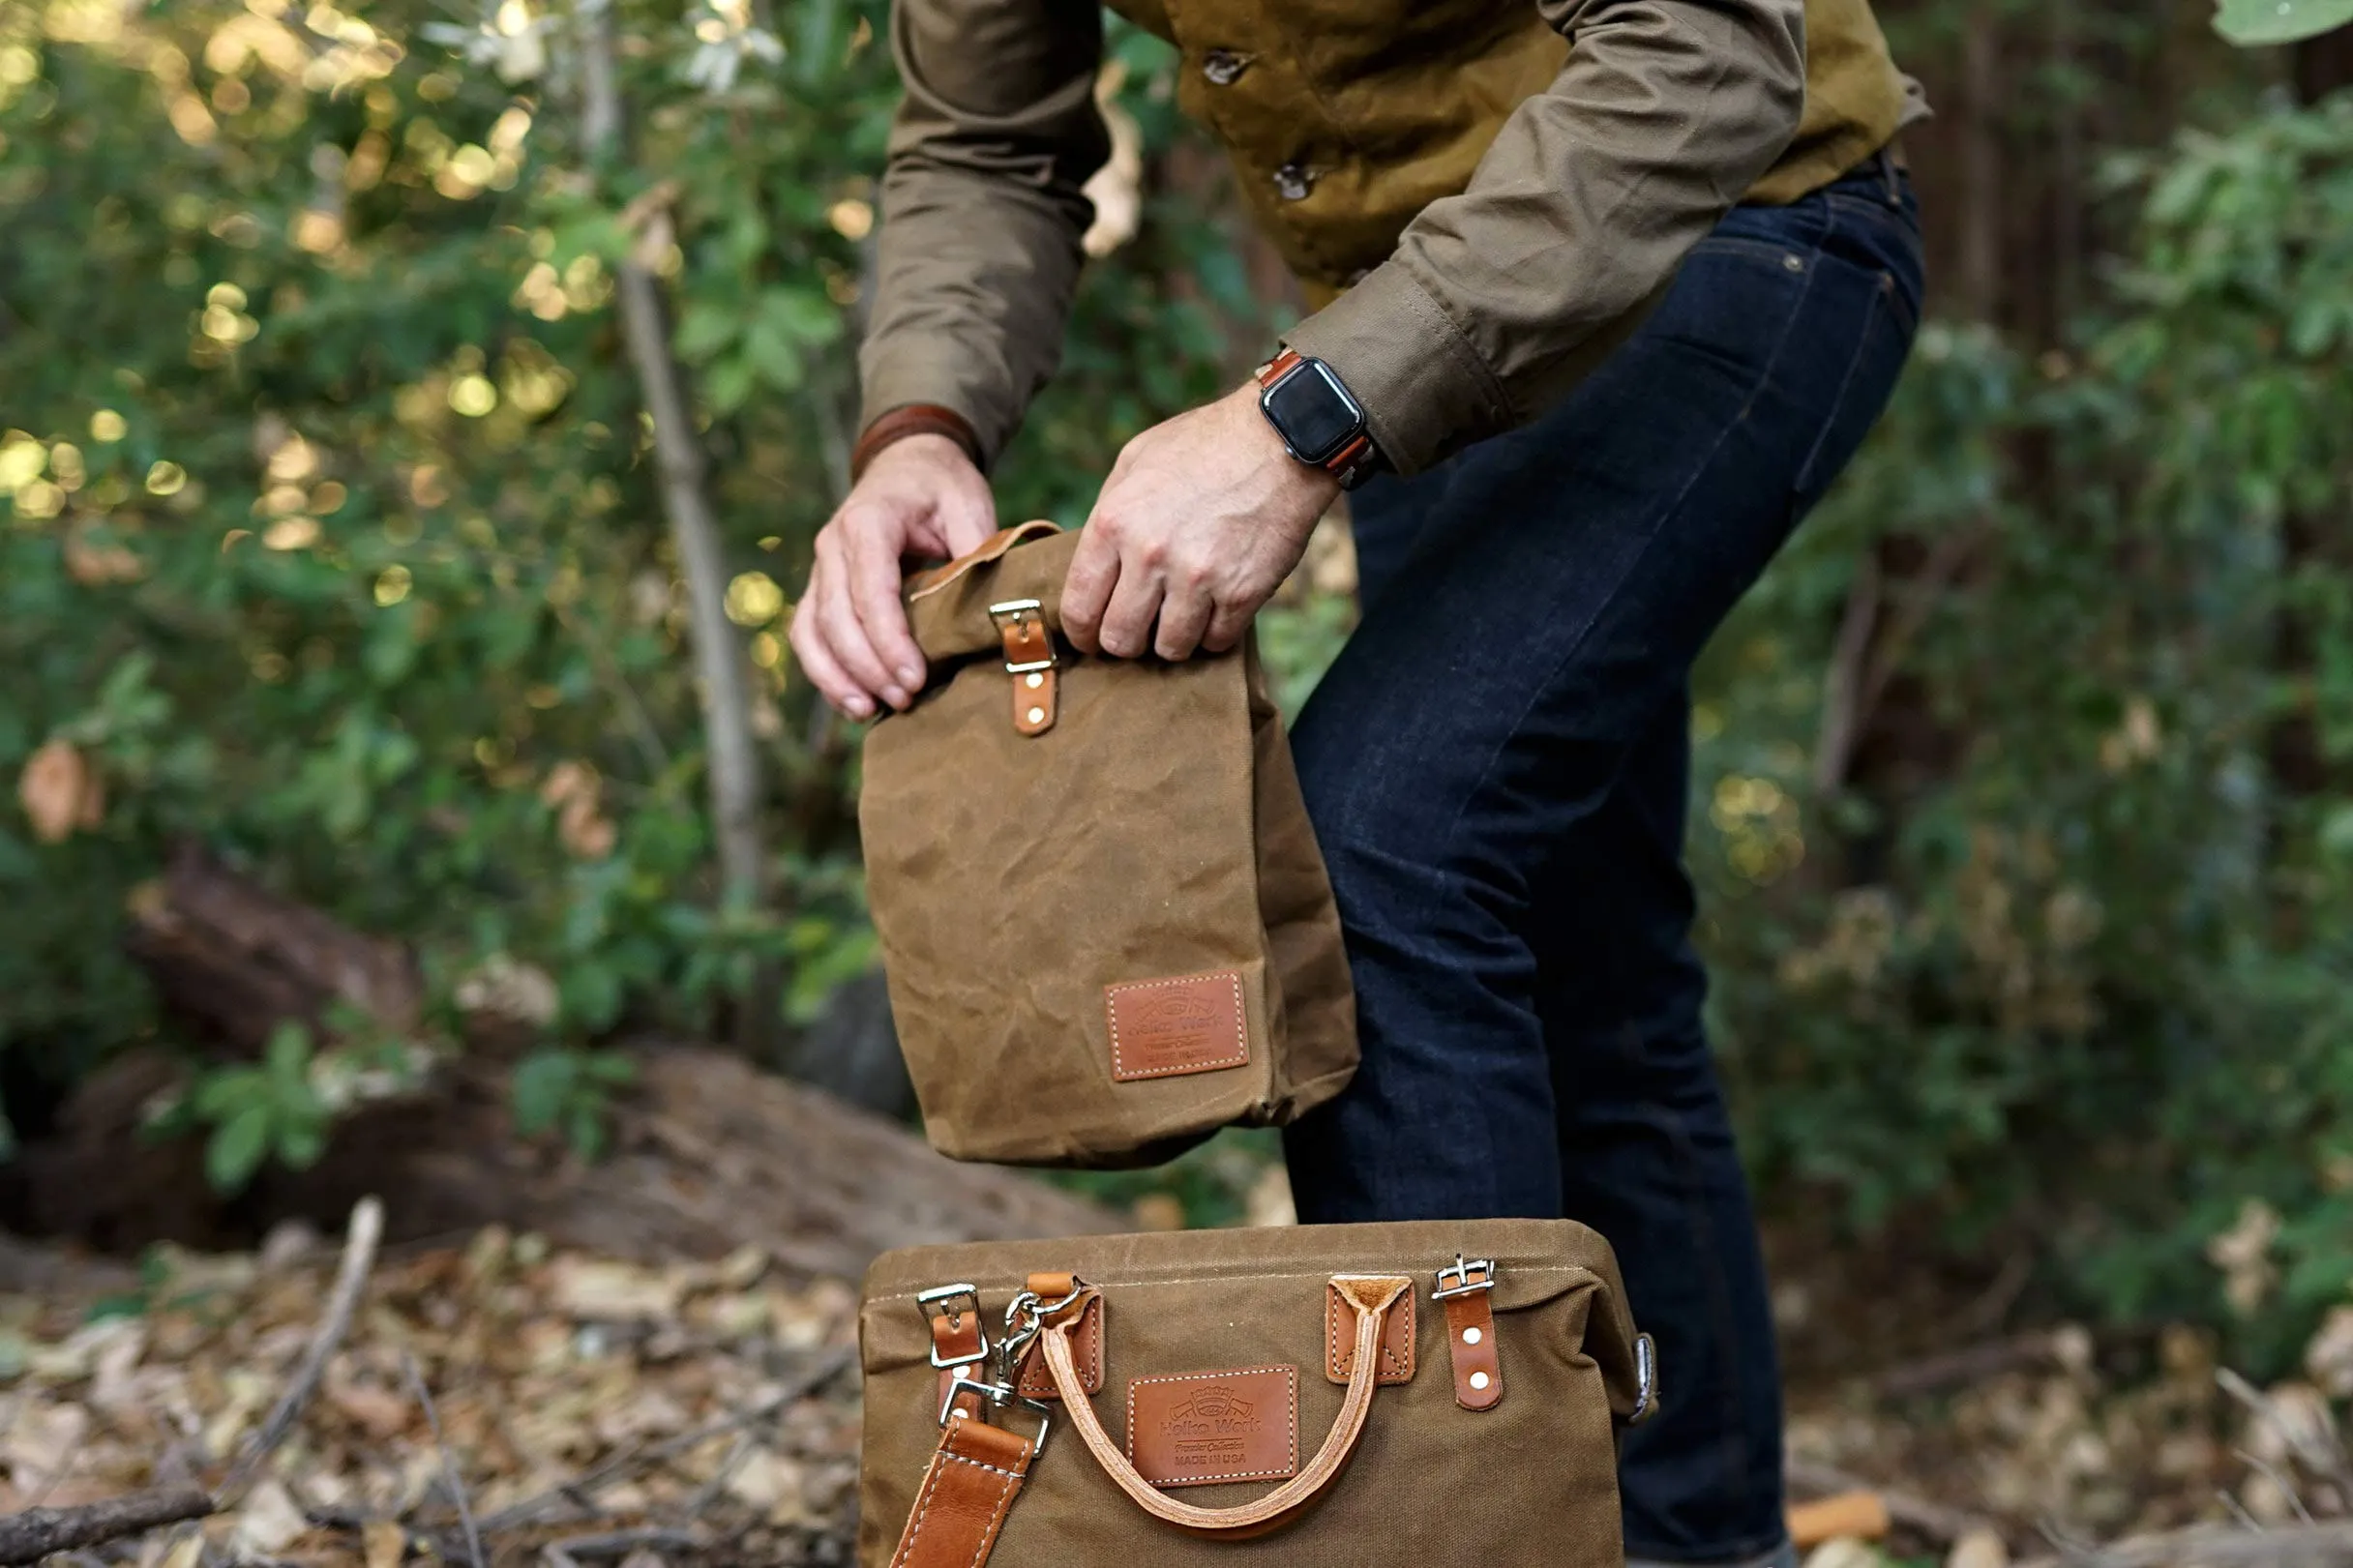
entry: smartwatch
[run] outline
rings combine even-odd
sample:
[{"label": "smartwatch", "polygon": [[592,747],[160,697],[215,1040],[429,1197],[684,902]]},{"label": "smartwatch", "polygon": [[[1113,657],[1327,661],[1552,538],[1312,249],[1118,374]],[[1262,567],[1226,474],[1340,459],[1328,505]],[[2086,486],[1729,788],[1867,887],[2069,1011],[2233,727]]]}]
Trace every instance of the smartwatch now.
[{"label": "smartwatch", "polygon": [[1261,409],[1294,459],[1326,471],[1346,489],[1354,489],[1374,471],[1379,458],[1362,408],[1326,362],[1287,349],[1259,372]]}]

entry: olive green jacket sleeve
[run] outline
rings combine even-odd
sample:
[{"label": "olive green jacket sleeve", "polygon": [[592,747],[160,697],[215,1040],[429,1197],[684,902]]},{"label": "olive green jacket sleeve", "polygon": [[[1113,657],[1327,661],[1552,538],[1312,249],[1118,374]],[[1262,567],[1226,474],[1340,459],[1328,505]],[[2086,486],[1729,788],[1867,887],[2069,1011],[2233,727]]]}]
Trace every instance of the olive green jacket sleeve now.
[{"label": "olive green jacket sleeve", "polygon": [[1796,132],[1804,104],[1803,0],[1545,0],[1539,9],[1573,46],[1552,87],[1516,107],[1461,194],[1433,202],[1406,228],[1391,258],[1286,336],[1290,347],[1328,361],[1364,405],[1377,443],[1398,472],[1415,473],[1470,442],[1529,422],[1564,395],[1639,319],[1687,252],[1772,164]]},{"label": "olive green jacket sleeve", "polygon": [[1110,141],[1092,95],[1103,44],[1097,0],[904,0],[893,8],[892,40],[907,95],[893,126],[881,192],[877,291],[861,354],[862,428],[891,408],[932,403],[953,410],[971,428],[985,464],[1002,449],[1033,395],[1056,367],[1091,208],[1081,188],[1108,157]]},{"label": "olive green jacket sleeve", "polygon": [[[1797,127],[1804,96],[1803,0],[1542,0],[1538,10],[1574,44],[1556,81],[1515,108],[1463,193],[1434,202],[1406,229],[1391,258],[1288,335],[1290,346],[1327,359],[1360,399],[1391,466],[1412,474],[1470,442],[1529,421],[1566,392],[1635,322],[1690,248],[1775,160]],[[986,461],[999,451],[1056,361],[1089,209],[1080,188],[1108,153],[1091,88],[1101,46],[1099,13],[1088,0],[899,0],[893,37],[908,96],[892,133],[875,313],[862,357],[866,420],[907,403],[939,403],[970,423]]]}]

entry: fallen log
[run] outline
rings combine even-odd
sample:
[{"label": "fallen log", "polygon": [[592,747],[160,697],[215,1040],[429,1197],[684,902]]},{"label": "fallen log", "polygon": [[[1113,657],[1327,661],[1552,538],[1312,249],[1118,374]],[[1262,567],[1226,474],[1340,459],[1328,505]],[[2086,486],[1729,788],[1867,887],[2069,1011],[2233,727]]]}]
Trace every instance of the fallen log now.
[{"label": "fallen log", "polygon": [[276,893],[193,845],[181,848],[159,882],[144,885],[133,899],[129,947],[171,1011],[249,1051],[258,1050],[281,1021],[291,1020],[325,1034],[329,1010],[339,1002],[357,1009],[393,1033],[412,1031],[424,1013],[425,990],[414,956],[401,943],[353,932],[324,913]]},{"label": "fallen log", "polygon": [[[720,1257],[748,1244],[801,1271],[855,1277],[879,1250],[924,1243],[1092,1233],[1122,1228],[1117,1216],[1023,1173],[947,1162],[907,1127],[759,1070],[735,1054],[696,1044],[655,1039],[622,1044],[636,1078],[614,1091],[609,1153],[589,1164],[554,1140],[519,1138],[509,1101],[510,1041],[479,1040],[444,1050],[415,1092],[355,1105],[339,1117],[322,1159],[301,1172],[269,1166],[232,1201],[206,1187],[198,1138],[156,1140],[146,1124],[182,1080],[183,1065],[162,1052],[131,1053],[79,1083],[57,1118],[57,1130],[0,1167],[0,1224],[20,1233],[73,1238],[119,1255],[164,1240],[215,1250],[253,1247],[276,1222],[295,1218],[331,1232],[371,1194],[383,1199],[387,1245],[468,1232],[492,1224],[639,1262]],[[169,1010],[234,1043],[252,1045],[287,1018],[319,1023],[335,1002],[367,1010],[385,1030],[413,1034],[425,1008],[406,949],[354,932],[193,850],[142,901],[133,946]]]}]

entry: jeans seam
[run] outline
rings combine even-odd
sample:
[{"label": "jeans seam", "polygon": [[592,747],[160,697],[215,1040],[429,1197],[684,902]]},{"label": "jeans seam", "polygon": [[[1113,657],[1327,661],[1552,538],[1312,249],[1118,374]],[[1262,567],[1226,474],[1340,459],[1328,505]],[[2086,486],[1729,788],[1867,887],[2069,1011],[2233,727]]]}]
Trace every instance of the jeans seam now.
[{"label": "jeans seam", "polygon": [[[1798,319],[1810,296],[1818,269],[1809,264],[1797,299],[1791,304],[1781,330],[1735,415],[1723,425],[1700,460],[1693,464],[1674,495],[1657,510],[1628,571],[1654,547],[1667,520],[1681,509],[1703,474],[1757,402],[1782,360]],[[1557,682],[1563,669],[1578,655],[1604,614],[1615,605],[1620,589],[1616,589],[1559,657],[1498,740],[1448,824],[1446,842],[1449,848],[1459,840],[1464,815],[1491,779],[1509,738],[1524,729],[1528,717]],[[1822,234],[1818,232],[1809,245],[1809,254],[1819,255]]]},{"label": "jeans seam", "polygon": [[1828,413],[1795,476],[1794,492],[1801,495],[1808,492],[1825,446],[1837,427],[1837,423],[1871,343],[1872,336],[1892,286],[1891,275],[1882,268],[1870,292],[1852,352],[1828,407]]}]

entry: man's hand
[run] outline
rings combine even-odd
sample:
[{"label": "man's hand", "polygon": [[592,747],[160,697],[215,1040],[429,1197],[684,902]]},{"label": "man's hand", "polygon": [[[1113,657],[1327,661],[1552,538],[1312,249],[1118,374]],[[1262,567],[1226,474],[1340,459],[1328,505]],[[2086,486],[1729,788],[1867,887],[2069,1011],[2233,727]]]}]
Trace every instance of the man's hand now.
[{"label": "man's hand", "polygon": [[1258,388],[1250,385],[1217,401],[1161,424],[1127,443],[1100,493],[1070,566],[1060,606],[1063,631],[1081,650],[1136,658],[1149,649],[1165,659],[1181,660],[1200,648],[1221,653],[1239,642],[1252,618],[1301,557],[1313,526],[1339,492],[1338,481],[1292,458],[1258,407]]},{"label": "man's hand", "polygon": [[909,630],[901,597],[903,557],[956,557],[981,546],[997,529],[990,487],[961,446],[943,435],[920,434],[896,441],[877,454],[842,506],[818,536],[809,586],[791,617],[789,640],[799,664],[830,704],[850,719],[869,719],[879,701],[904,710],[924,685],[926,663]]}]

